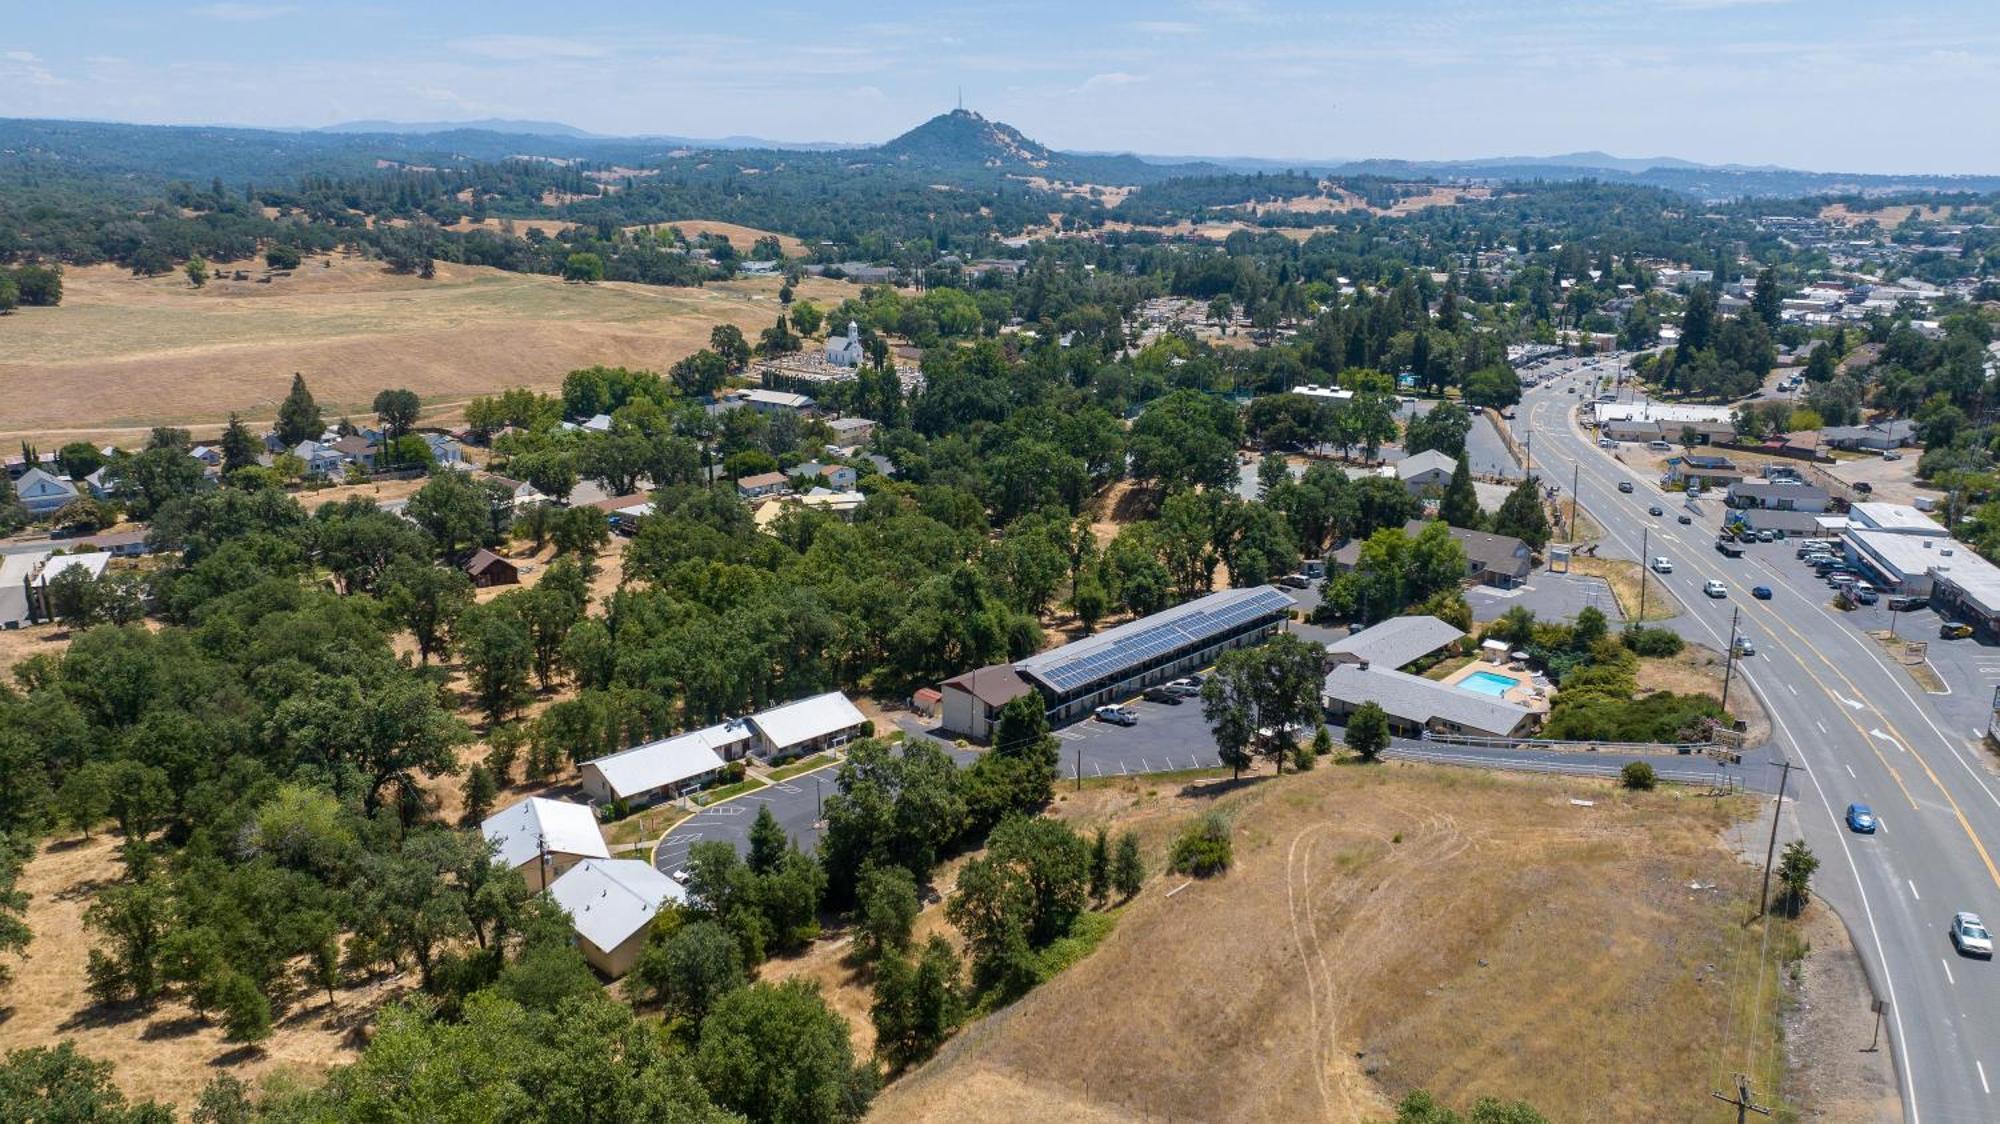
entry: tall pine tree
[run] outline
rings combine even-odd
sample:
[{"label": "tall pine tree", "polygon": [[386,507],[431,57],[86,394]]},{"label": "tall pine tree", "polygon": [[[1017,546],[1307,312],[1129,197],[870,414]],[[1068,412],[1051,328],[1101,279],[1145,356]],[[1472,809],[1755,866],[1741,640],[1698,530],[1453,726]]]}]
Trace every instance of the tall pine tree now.
[{"label": "tall pine tree", "polygon": [[1453,527],[1471,530],[1482,530],[1485,521],[1470,474],[1467,458],[1462,457],[1457,460],[1455,469],[1440,502],[1439,518]]},{"label": "tall pine tree", "polygon": [[279,438],[287,447],[295,446],[300,442],[318,437],[325,429],[321,411],[307,387],[301,373],[295,373],[290,391],[279,409],[276,431]]}]

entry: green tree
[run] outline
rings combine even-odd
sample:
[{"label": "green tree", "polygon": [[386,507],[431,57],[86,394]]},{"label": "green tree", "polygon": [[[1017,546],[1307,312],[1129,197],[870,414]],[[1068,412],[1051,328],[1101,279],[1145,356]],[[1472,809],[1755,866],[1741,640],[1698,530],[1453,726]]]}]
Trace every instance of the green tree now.
[{"label": "green tree", "polygon": [[247,975],[232,971],[227,973],[218,990],[219,1004],[222,1010],[225,1035],[229,1041],[254,1045],[268,1038],[272,1031],[270,1002]]},{"label": "green tree", "polygon": [[481,487],[458,472],[445,472],[433,476],[409,499],[405,514],[431,537],[440,555],[450,557],[486,541],[492,532],[492,502]]},{"label": "green tree", "polygon": [[675,920],[662,936],[657,926],[625,984],[626,993],[639,1000],[655,1002],[694,1025],[698,1025],[721,998],[745,986],[747,979],[739,943],[723,925],[709,920],[685,921]]},{"label": "green tree", "polygon": [[916,882],[908,870],[897,866],[869,866],[863,870],[856,890],[857,912],[856,941],[865,960],[900,954],[906,950],[921,908]]},{"label": "green tree", "polygon": [[373,402],[373,409],[382,426],[385,443],[392,443],[411,431],[418,418],[421,407],[420,399],[414,392],[406,389],[384,389],[377,394]]},{"label": "green tree", "polygon": [[1092,836],[1089,865],[1089,896],[1093,902],[1101,904],[1111,891],[1111,875],[1112,857],[1108,829],[1101,825]]},{"label": "green tree", "polygon": [[1017,947],[1039,948],[1068,933],[1087,902],[1089,846],[1067,826],[1053,820],[1017,816],[1004,821],[989,835],[987,853],[962,868],[957,892],[947,905],[947,915],[965,936],[975,955],[975,971],[990,977],[1000,962],[1015,955]]},{"label": "green tree", "polygon": [[279,441],[289,449],[306,440],[319,438],[325,428],[322,414],[300,373],[295,373],[289,393],[279,407],[276,433]]},{"label": "green tree", "polygon": [[1344,745],[1364,761],[1372,762],[1389,746],[1390,730],[1388,716],[1381,706],[1371,700],[1364,702],[1349,715],[1344,734]]},{"label": "green tree", "polygon": [[267,248],[265,255],[266,264],[271,269],[280,271],[295,270],[299,268],[302,262],[302,254],[296,247],[279,244],[275,244]]},{"label": "green tree", "polygon": [[749,837],[750,847],[747,863],[753,874],[764,875],[776,870],[791,845],[791,841],[777,821],[768,803],[760,805],[751,827]]},{"label": "green tree", "polygon": [[1131,831],[1120,833],[1113,864],[1112,882],[1114,887],[1122,899],[1128,900],[1135,896],[1142,887],[1145,876],[1145,869],[1136,833]]},{"label": "green tree", "polygon": [[730,374],[740,373],[747,365],[751,357],[751,349],[740,328],[733,324],[718,324],[711,329],[709,348],[724,360]]},{"label": "green tree", "polygon": [[1394,1124],[1549,1124],[1547,1119],[1524,1101],[1502,1102],[1492,1098],[1480,1098],[1467,1115],[1462,1115],[1437,1102],[1428,1092],[1417,1090],[1406,1095],[1398,1104]]},{"label": "green tree", "polygon": [[579,282],[588,284],[603,281],[605,274],[605,267],[600,255],[590,252],[576,252],[569,255],[565,261],[561,275],[566,281]]},{"label": "green tree", "polygon": [[825,1124],[855,1120],[864,1113],[875,1089],[871,1071],[854,1063],[847,1023],[827,1006],[815,985],[795,978],[776,985],[759,983],[724,994],[703,1021],[693,1066],[716,1103],[754,1120]]},{"label": "green tree", "polygon": [[1453,527],[1478,531],[1483,526],[1484,517],[1470,473],[1468,461],[1462,457],[1456,464],[1449,483],[1440,501],[1438,513],[1439,519]]},{"label": "green tree", "polygon": [[1780,905],[1788,914],[1795,916],[1803,909],[1809,898],[1811,878],[1819,866],[1819,861],[1802,840],[1793,840],[1786,845],[1779,863],[1778,877],[1781,888]]},{"label": "green tree", "polygon": [[0,1118],[15,1121],[54,1124],[172,1124],[173,1108],[150,1101],[130,1106],[113,1079],[113,1063],[93,1060],[77,1051],[74,1043],[66,1039],[54,1046],[37,1046],[10,1051],[0,1065]]},{"label": "green tree", "polygon": [[1311,747],[1314,756],[1319,757],[1328,756],[1332,750],[1332,741],[1330,732],[1326,724],[1322,722],[1317,724]]},{"label": "green tree", "polygon": [[1495,533],[1519,538],[1537,551],[1545,547],[1551,536],[1551,529],[1540,498],[1538,481],[1531,479],[1522,481],[1510,493],[1492,519],[1491,530]]},{"label": "green tree", "polygon": [[1621,770],[1621,782],[1625,788],[1637,791],[1648,791],[1654,789],[1657,783],[1655,771],[1649,763],[1642,761],[1633,761],[1627,763]]},{"label": "green tree", "polygon": [[460,618],[474,604],[474,588],[469,577],[462,571],[406,558],[391,563],[379,585],[384,604],[392,618],[408,629],[417,645],[422,662],[427,665],[432,657],[447,655]]},{"label": "green tree", "polygon": [[499,792],[498,783],[484,763],[474,763],[468,772],[464,804],[463,824],[468,827],[476,826],[488,817]]},{"label": "green tree", "polygon": [[897,1071],[930,1057],[964,1017],[965,1002],[960,981],[961,967],[957,956],[943,937],[934,935],[914,964],[898,955],[888,957],[878,966],[870,1015],[877,1034],[876,1054]]},{"label": "green tree", "polygon": [[1202,706],[1224,760],[1240,772],[1252,752],[1270,755],[1279,773],[1295,749],[1297,733],[1320,712],[1319,692],[1323,681],[1322,656],[1320,649],[1288,633],[1280,633],[1261,646],[1231,650],[1221,657],[1201,689]]},{"label": "green tree", "polygon": [[792,326],[800,335],[809,337],[817,334],[824,321],[824,313],[809,301],[797,301],[790,305],[788,310]]},{"label": "green tree", "polygon": [[91,828],[109,816],[112,795],[105,769],[99,765],[87,765],[69,772],[56,794],[55,805],[62,824],[88,838]]},{"label": "green tree", "polygon": [[1473,423],[1470,413],[1460,404],[1442,401],[1426,413],[1416,416],[1407,424],[1404,444],[1405,452],[1410,455],[1433,449],[1462,462],[1465,458],[1465,444]]},{"label": "green tree", "polygon": [[1462,385],[1464,399],[1468,405],[1484,408],[1503,409],[1517,404],[1521,397],[1520,381],[1517,374],[1503,363],[1468,372],[1463,378]]},{"label": "green tree", "polygon": [[185,263],[183,270],[193,288],[199,289],[205,286],[209,278],[209,267],[205,259],[197,255],[192,257]]},{"label": "green tree", "polygon": [[535,652],[529,626],[505,605],[491,604],[469,606],[460,617],[453,631],[453,645],[466,667],[468,683],[473,694],[491,723],[500,721],[526,699]]},{"label": "green tree", "polygon": [[231,413],[226,427],[220,439],[219,444],[223,459],[222,470],[225,474],[244,468],[255,466],[263,448],[237,413]]}]

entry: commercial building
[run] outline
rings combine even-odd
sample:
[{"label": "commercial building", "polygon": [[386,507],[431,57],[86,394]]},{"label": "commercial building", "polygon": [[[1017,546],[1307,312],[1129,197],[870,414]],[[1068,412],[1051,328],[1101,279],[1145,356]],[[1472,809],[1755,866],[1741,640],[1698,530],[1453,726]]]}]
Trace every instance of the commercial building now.
[{"label": "commercial building", "polygon": [[1987,640],[2000,639],[2000,568],[1962,546],[1956,546],[1950,558],[1933,567],[1932,603],[1941,613],[1971,625]]},{"label": "commercial building", "polygon": [[582,788],[593,801],[607,804],[617,800],[636,806],[668,799],[709,783],[728,761],[743,757],[750,750],[755,734],[748,721],[739,719],[645,743],[583,764],[579,769]]},{"label": "commercial building", "polygon": [[1826,511],[1831,503],[1831,496],[1826,490],[1815,486],[1780,480],[1742,480],[1728,486],[1727,502],[1730,507],[1818,513]]},{"label": "commercial building", "polygon": [[647,862],[636,860],[591,859],[580,862],[549,885],[550,897],[569,914],[579,950],[588,962],[611,979],[621,977],[631,969],[644,947],[652,921],[665,905],[686,903],[689,895],[685,888]]},{"label": "commercial building", "polygon": [[814,399],[808,395],[791,392],[763,389],[754,389],[744,392],[742,401],[752,409],[764,413],[777,413],[784,412],[799,413],[810,411],[815,405]]},{"label": "commercial building", "polygon": [[1933,589],[1935,568],[1942,566],[1948,568],[1963,555],[1976,558],[1969,549],[1948,539],[1925,535],[1902,534],[1890,531],[1850,528],[1841,537],[1844,554],[1883,589],[1900,594],[1929,597]]},{"label": "commercial building", "polygon": [[583,860],[610,858],[593,810],[585,805],[539,797],[530,797],[487,818],[481,824],[482,835],[493,844],[496,863],[521,872],[530,889],[543,890],[560,875]]},{"label": "commercial building", "polygon": [[1850,505],[1848,517],[1854,527],[1903,534],[1948,537],[1948,530],[1931,517],[1913,506],[1882,502],[1864,502]]},{"label": "commercial building", "polygon": [[1207,666],[1225,651],[1260,643],[1289,620],[1295,601],[1272,587],[1255,587],[1214,593],[1016,662],[978,669],[942,685],[945,730],[969,737],[987,738],[1000,707],[1031,688],[1040,694],[1052,724],[1063,724],[1086,716],[1098,706],[1121,701],[1143,690]]},{"label": "commercial building", "polygon": [[1728,407],[1681,404],[1665,404],[1649,400],[1625,403],[1599,403],[1594,407],[1596,420],[1603,435],[1619,440],[1664,440],[1679,443],[1685,431],[1692,429],[1700,442],[1723,441],[1734,438],[1735,430],[1732,414]]},{"label": "commercial building", "polygon": [[1322,685],[1322,704],[1330,719],[1341,723],[1363,704],[1373,701],[1387,713],[1392,730],[1403,737],[1432,733],[1496,737],[1519,737],[1533,727],[1538,715],[1527,707],[1459,685],[1436,681],[1403,672],[1398,668],[1459,640],[1465,633],[1434,616],[1395,617],[1329,646],[1329,668]]}]

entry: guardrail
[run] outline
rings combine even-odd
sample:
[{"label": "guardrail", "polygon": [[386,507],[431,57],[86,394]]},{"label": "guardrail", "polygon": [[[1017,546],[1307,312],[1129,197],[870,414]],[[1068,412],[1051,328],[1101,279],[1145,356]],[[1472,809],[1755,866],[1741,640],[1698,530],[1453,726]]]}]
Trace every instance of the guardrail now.
[{"label": "guardrail", "polygon": [[1713,741],[1689,743],[1622,742],[1554,739],[1511,738],[1427,733],[1421,740],[1428,743],[1471,748],[1518,750],[1690,755],[1729,752],[1723,745]]}]

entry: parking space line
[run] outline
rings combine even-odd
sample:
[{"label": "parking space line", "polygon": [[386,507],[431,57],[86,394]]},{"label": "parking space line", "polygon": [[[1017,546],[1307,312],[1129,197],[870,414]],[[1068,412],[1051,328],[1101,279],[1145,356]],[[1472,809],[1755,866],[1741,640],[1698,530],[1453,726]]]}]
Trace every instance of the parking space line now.
[{"label": "parking space line", "polygon": [[1906,882],[1913,896],[1916,900],[1921,901],[1921,897],[1914,885],[1914,881],[1906,878]]},{"label": "parking space line", "polygon": [[1983,1067],[1983,1063],[1976,1059],[1975,1065],[1983,1090],[1986,1094],[1991,1095],[1991,1090]]}]

